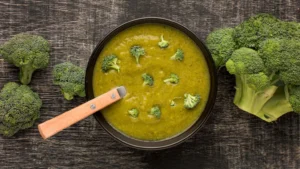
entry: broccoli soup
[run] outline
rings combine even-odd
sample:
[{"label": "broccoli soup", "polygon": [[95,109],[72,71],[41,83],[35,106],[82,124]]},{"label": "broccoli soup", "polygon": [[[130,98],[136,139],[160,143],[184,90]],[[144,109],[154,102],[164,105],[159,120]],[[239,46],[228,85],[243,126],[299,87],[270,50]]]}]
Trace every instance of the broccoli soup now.
[{"label": "broccoli soup", "polygon": [[127,94],[124,98],[112,105],[102,110],[103,115],[110,125],[122,133],[130,137],[143,140],[160,140],[169,138],[181,133],[190,127],[200,116],[204,109],[208,99],[210,90],[210,77],[206,61],[201,51],[198,47],[187,35],[172,27],[159,24],[141,24],[129,28],[119,33],[106,44],[97,61],[94,71],[93,83],[94,95],[98,96],[113,88],[121,85],[126,87]]}]

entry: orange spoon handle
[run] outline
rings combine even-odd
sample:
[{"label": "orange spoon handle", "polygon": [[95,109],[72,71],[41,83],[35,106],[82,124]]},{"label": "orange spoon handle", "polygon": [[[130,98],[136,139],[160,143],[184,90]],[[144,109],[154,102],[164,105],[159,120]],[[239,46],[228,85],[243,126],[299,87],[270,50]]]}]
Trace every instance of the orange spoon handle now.
[{"label": "orange spoon handle", "polygon": [[81,120],[82,120],[96,112],[113,103],[121,99],[121,97],[118,92],[116,87],[115,88],[93,99],[83,104],[64,113],[58,116],[43,123],[38,125],[38,129],[41,135],[44,139],[46,139],[52,136],[66,128]]}]

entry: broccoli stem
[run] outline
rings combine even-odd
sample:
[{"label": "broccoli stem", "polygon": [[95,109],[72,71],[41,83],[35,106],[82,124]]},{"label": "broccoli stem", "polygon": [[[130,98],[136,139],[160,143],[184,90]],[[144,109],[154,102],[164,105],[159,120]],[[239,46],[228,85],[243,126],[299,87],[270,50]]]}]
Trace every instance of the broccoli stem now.
[{"label": "broccoli stem", "polygon": [[236,87],[235,85],[236,92],[234,97],[234,101],[233,101],[235,105],[239,104],[240,101],[242,96],[242,90],[243,86],[241,77],[239,76],[235,76],[236,80]]},{"label": "broccoli stem", "polygon": [[284,94],[283,93],[285,89],[281,88],[279,88],[275,94],[264,106],[258,114],[258,117],[268,122],[271,122],[276,120],[281,116],[289,112],[293,111],[293,109],[291,105]]},{"label": "broccoli stem", "polygon": [[262,91],[256,92],[258,91],[253,90],[246,82],[246,80],[247,76],[236,76],[236,93],[234,99],[234,104],[240,108],[242,110],[257,116],[263,119],[265,118],[265,117],[261,115],[261,111],[264,107],[267,102],[271,99],[278,88],[277,86],[270,86]]},{"label": "broccoli stem", "polygon": [[267,88],[262,91],[259,92],[255,94],[255,97],[253,98],[252,105],[252,113],[256,115],[265,105],[267,101],[269,101],[271,99],[278,88],[277,86],[271,86]]},{"label": "broccoli stem", "polygon": [[25,85],[29,84],[31,80],[33,72],[36,71],[30,66],[27,65],[25,66],[20,67],[19,78],[21,83]]}]

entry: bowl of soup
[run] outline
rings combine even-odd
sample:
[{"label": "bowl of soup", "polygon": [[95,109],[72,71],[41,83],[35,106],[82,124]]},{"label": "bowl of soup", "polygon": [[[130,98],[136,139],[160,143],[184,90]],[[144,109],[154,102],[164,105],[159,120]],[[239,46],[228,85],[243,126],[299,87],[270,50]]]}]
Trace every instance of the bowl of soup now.
[{"label": "bowl of soup", "polygon": [[[125,86],[127,93],[123,99],[96,113],[94,116],[101,126],[111,135],[117,140],[126,145],[137,149],[152,150],[165,149],[179,144],[197,132],[204,124],[210,115],[216,98],[217,78],[214,64],[211,56],[208,50],[199,38],[187,28],[176,22],[162,18],[148,17],[137,19],[124,23],[109,33],[95,48],[89,60],[86,73],[86,92],[88,100],[92,99],[117,86]],[[110,57],[115,57],[113,64],[117,64],[117,68],[105,69],[105,60]],[[197,104],[192,107],[187,107],[188,102],[196,98],[197,95]],[[146,83],[147,78],[145,75],[151,76],[152,84]],[[138,57],[132,52],[137,52],[135,46],[141,49]],[[166,80],[175,75],[177,80]],[[194,98],[186,98],[190,96]]]}]

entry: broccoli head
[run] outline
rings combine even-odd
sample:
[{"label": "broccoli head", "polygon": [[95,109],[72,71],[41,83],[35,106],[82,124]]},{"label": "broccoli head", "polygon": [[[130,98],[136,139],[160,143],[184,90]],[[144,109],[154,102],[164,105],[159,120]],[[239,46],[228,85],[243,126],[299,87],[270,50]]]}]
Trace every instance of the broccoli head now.
[{"label": "broccoli head", "polygon": [[[269,14],[258,14],[241,23],[233,29],[227,28],[215,31],[210,34],[207,39],[207,44],[214,58],[216,65],[219,66],[223,58],[227,56],[226,68],[229,73],[234,75],[236,80],[234,103],[239,108],[268,122],[274,121],[286,113],[292,111],[300,113],[299,108],[300,64],[300,24],[296,22],[288,22],[282,21]],[[224,52],[227,55],[221,56]],[[236,47],[232,47],[234,43]],[[229,35],[233,31],[231,36]]]},{"label": "broccoli head", "polygon": [[139,60],[140,56],[144,56],[145,55],[145,51],[144,48],[143,48],[140,46],[135,45],[137,46],[132,46],[130,50],[131,55],[135,57],[137,65],[138,63],[139,65]]},{"label": "broccoli head", "polygon": [[150,111],[150,115],[151,115],[159,119],[161,116],[161,112],[159,106],[153,106]]},{"label": "broccoli head", "polygon": [[214,60],[214,62],[216,65],[216,67],[219,67],[224,66],[227,61],[231,56],[231,55],[236,48],[236,44],[233,38],[233,34],[234,30],[233,28],[222,28],[224,29],[219,29],[214,31],[209,34],[206,40],[206,42],[207,46],[211,53]]},{"label": "broccoli head", "polygon": [[161,35],[160,39],[161,37],[161,40],[158,44],[159,47],[162,48],[167,48],[169,46],[169,42],[165,40],[164,39],[163,35]]},{"label": "broccoli head", "polygon": [[196,107],[196,106],[200,101],[201,98],[200,95],[196,94],[197,95],[186,94],[188,93],[184,94],[184,107],[188,109],[192,109],[192,108]]},{"label": "broccoli head", "polygon": [[234,51],[231,57],[226,63],[226,67],[230,74],[248,74],[257,73],[263,71],[264,67],[264,65],[263,61],[259,56],[257,52],[255,50],[248,48],[243,47]]},{"label": "broccoli head", "polygon": [[71,63],[67,62],[55,65],[53,71],[54,81],[53,81],[55,85],[59,85],[61,89],[62,94],[63,94],[65,99],[67,100],[71,100],[77,95],[81,97],[85,97],[85,71],[81,68]]},{"label": "broccoli head", "polygon": [[260,55],[264,61],[267,69],[277,74],[279,74],[280,80],[284,81],[287,84],[296,85],[300,85],[300,76],[299,78],[300,70],[300,43],[298,40],[290,39],[268,39],[261,44],[259,51]]},{"label": "broccoli head", "polygon": [[274,37],[282,39],[295,39],[300,40],[300,23],[296,22],[288,22],[282,21],[277,24],[280,25],[276,27],[278,27],[278,30],[276,36],[274,36]]},{"label": "broccoli head", "polygon": [[268,122],[274,121],[284,114],[292,111],[299,112],[298,101],[298,92],[299,88],[290,86],[300,86],[300,44],[297,40],[289,39],[281,39],[277,38],[275,39],[268,39],[260,44],[258,52],[252,49],[244,48],[244,47],[234,51],[231,57],[226,63],[226,67],[230,74],[234,74],[236,79],[236,91],[234,100],[234,104],[238,106],[239,108],[260,118]]},{"label": "broccoli head", "polygon": [[128,113],[131,117],[136,118],[138,117],[139,113],[138,109],[134,108],[130,110],[129,109]]},{"label": "broccoli head", "polygon": [[184,53],[181,49],[177,49],[176,53],[172,56],[171,55],[171,60],[175,60],[182,61],[184,58]]},{"label": "broccoli head", "polygon": [[12,136],[20,130],[24,129],[29,128],[34,124],[35,120],[39,118],[40,114],[40,109],[42,105],[42,102],[38,94],[32,91],[28,86],[24,85],[20,85],[14,82],[10,82],[5,84],[0,93],[0,134],[8,137]]},{"label": "broccoli head", "polygon": [[178,75],[177,75],[173,73],[171,73],[171,74],[168,78],[164,80],[165,83],[169,83],[178,84],[179,83],[179,79]]},{"label": "broccoli head", "polygon": [[234,30],[233,36],[239,48],[240,47],[246,47],[256,49],[258,48],[260,43],[268,38],[271,38],[279,34],[280,34],[280,24],[277,24],[281,21],[280,20],[273,16],[269,14],[259,14],[252,17],[238,25]]},{"label": "broccoli head", "polygon": [[143,82],[144,80],[143,85],[153,86],[154,82],[153,77],[150,75],[146,73],[144,73],[143,75],[142,73]]},{"label": "broccoli head", "polygon": [[49,56],[50,46],[47,40],[40,36],[27,34],[21,34],[16,35],[4,44],[0,46],[0,55],[8,62],[13,64],[20,69],[19,77],[21,84],[29,84],[31,80],[32,76],[35,70],[40,69],[47,68],[49,61]]},{"label": "broccoli head", "polygon": [[101,68],[103,72],[107,72],[112,69],[113,69],[119,72],[120,71],[120,67],[121,66],[117,65],[118,60],[117,56],[113,55],[108,55],[110,56],[107,56],[103,59],[102,66]]}]

